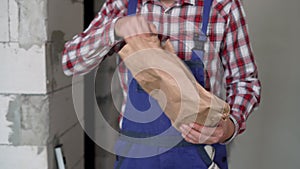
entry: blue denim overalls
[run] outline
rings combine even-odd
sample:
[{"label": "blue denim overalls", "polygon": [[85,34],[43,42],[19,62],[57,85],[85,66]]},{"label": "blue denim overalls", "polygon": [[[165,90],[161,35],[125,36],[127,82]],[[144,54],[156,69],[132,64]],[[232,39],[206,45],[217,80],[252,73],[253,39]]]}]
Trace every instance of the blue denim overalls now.
[{"label": "blue denim overalls", "polygon": [[[172,127],[170,121],[162,111],[158,103],[141,88],[132,76],[130,72],[128,72],[128,90],[127,101],[122,124],[121,134],[133,138],[141,139],[160,135],[159,139],[153,139],[153,141],[142,141],[140,142],[127,139],[121,136],[120,137],[115,146],[117,157],[115,164],[115,169],[206,169],[211,165],[212,161],[204,149],[204,145],[199,144],[197,145],[189,143],[182,139],[181,134]],[[203,86],[205,85],[204,78],[204,67],[202,61],[204,53],[203,45],[207,37],[200,32],[194,38],[195,42],[195,46],[192,50],[192,56],[191,60],[185,62],[192,72],[198,82]],[[219,144],[214,144],[213,146],[215,150],[214,162],[222,169],[227,169],[226,146]],[[204,6],[202,28],[202,32],[206,32],[212,0],[204,0]],[[129,0],[128,11],[128,15],[136,14],[137,2],[138,0]],[[167,143],[174,140],[180,140],[173,146]]]}]

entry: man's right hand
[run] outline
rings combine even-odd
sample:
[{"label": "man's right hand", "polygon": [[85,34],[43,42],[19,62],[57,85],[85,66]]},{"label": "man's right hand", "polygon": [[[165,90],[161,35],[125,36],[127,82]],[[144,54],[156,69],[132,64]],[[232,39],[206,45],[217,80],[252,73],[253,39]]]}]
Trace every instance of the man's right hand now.
[{"label": "man's right hand", "polygon": [[150,25],[144,17],[140,15],[136,16],[128,16],[118,19],[115,25],[115,31],[116,35],[125,39],[131,36],[140,35],[146,35],[152,33],[153,33],[151,29]]}]

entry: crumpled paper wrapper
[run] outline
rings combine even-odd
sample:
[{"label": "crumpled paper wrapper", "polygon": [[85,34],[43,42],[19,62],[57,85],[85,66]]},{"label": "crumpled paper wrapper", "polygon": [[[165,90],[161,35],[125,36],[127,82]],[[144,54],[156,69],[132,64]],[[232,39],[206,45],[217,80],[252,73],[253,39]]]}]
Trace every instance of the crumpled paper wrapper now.
[{"label": "crumpled paper wrapper", "polygon": [[157,36],[137,36],[126,39],[127,44],[119,51],[119,55],[123,60],[126,66],[131,72],[134,77],[142,88],[155,99],[156,99],[164,112],[171,121],[173,126],[179,130],[180,124],[188,124],[194,122],[206,126],[213,127],[217,126],[220,120],[229,118],[230,108],[229,104],[204,89],[196,80],[184,63],[176,56],[172,45],[168,39],[163,46],[160,42]]}]

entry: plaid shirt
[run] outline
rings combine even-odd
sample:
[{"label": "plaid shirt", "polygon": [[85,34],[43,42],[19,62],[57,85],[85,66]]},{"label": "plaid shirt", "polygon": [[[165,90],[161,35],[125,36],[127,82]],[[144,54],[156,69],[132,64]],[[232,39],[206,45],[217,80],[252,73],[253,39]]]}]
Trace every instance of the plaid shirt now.
[{"label": "plaid shirt", "polygon": [[[257,70],[250,44],[245,18],[245,14],[240,0],[214,0],[212,5],[208,27],[207,35],[221,59],[224,70],[226,94],[226,101],[231,105],[231,119],[235,124],[236,131],[233,138],[239,133],[245,131],[247,118],[260,101],[260,83],[257,76]],[[76,73],[83,74],[96,67],[107,53],[115,46],[117,41],[114,35],[114,25],[117,19],[127,15],[127,10],[128,0],[107,0],[101,10],[91,23],[89,27],[82,33],[77,35],[65,44],[62,62],[64,71],[66,75],[71,75]],[[171,41],[174,47],[177,52],[177,56],[183,59],[189,59],[191,56],[191,49],[194,45],[191,36],[184,34],[181,30],[185,32],[198,32],[201,27],[202,21],[203,0],[177,0],[171,7],[167,8],[158,0],[139,0],[137,12],[144,15],[148,21],[154,23],[158,29],[159,33],[171,35]],[[124,99],[127,95],[127,76],[126,71],[120,69],[121,85],[124,90]],[[165,15],[172,15],[172,17],[162,17]],[[126,98],[122,109],[125,109]]]}]

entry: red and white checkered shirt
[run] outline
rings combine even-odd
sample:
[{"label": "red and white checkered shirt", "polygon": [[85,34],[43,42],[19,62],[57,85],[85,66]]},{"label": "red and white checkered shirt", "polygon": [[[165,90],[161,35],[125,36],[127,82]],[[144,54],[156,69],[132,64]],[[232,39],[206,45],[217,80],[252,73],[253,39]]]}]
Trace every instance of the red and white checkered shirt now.
[{"label": "red and white checkered shirt", "polygon": [[[245,18],[245,14],[240,0],[213,0],[207,32],[206,33],[218,54],[221,59],[224,70],[226,94],[226,101],[231,105],[231,118],[236,126],[235,135],[244,131],[246,127],[246,120],[247,118],[260,101],[260,82],[257,76],[257,70],[250,44]],[[84,32],[75,36],[72,40],[68,41],[65,45],[62,62],[64,71],[66,75],[79,74],[85,73],[96,67],[116,43],[114,32],[114,25],[117,19],[126,16],[127,10],[128,0],[107,0],[98,14]],[[194,44],[188,32],[198,32],[201,27],[202,21],[203,0],[177,0],[172,6],[167,8],[158,0],[139,0],[137,13],[143,14],[148,21],[155,24],[159,33],[171,35],[171,41],[177,53],[177,56],[183,59],[189,59],[191,56],[191,49]],[[120,74],[125,99],[127,95],[127,71],[121,71]],[[163,17],[168,15],[173,17]]]}]

